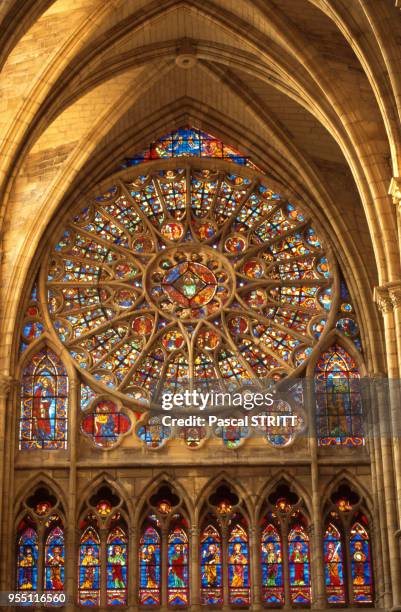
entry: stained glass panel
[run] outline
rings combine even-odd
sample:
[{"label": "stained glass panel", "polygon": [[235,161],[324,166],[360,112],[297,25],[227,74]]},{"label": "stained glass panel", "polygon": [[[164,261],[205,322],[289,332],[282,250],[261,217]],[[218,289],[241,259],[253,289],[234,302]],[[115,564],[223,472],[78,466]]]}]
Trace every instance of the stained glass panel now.
[{"label": "stained glass panel", "polygon": [[223,604],[222,577],[222,544],[220,532],[214,524],[210,523],[203,529],[200,540],[201,546],[201,605],[219,606]]},{"label": "stained glass panel", "polygon": [[127,600],[128,574],[127,572],[128,557],[127,534],[121,527],[114,527],[108,535],[107,542],[107,606],[127,605]]},{"label": "stained glass panel", "polygon": [[324,550],[325,576],[327,600],[330,605],[346,604],[344,564],[343,546],[340,531],[333,523],[329,523],[324,534]]},{"label": "stained glass panel", "polygon": [[149,517],[143,527],[139,550],[139,604],[145,606],[158,606],[161,602],[161,545],[160,530],[158,522],[155,517]]},{"label": "stained glass panel", "polygon": [[226,145],[216,137],[193,127],[180,128],[176,131],[162,137],[158,140],[154,142],[146,149],[142,152],[126,159],[123,165],[124,168],[137,165],[146,161],[158,159],[178,157],[191,157],[214,158],[224,159],[237,164],[255,168],[255,165],[233,148]]},{"label": "stained glass panel", "polygon": [[[218,170],[198,170],[184,161],[181,167],[154,171],[147,175],[125,173],[108,192],[108,196],[95,199],[78,213],[57,243],[48,269],[47,286],[49,309],[55,330],[77,364],[101,384],[129,395],[131,389],[143,390],[141,404],[152,401],[162,378],[176,391],[186,382],[188,370],[201,380],[218,379],[224,388],[230,389],[254,378],[275,377],[278,371],[289,375],[310,357],[320,338],[330,331],[327,324],[333,304],[332,281],[336,273],[307,217],[295,205],[256,180]],[[184,155],[202,148],[200,138],[181,134],[156,145],[157,156]],[[205,322],[202,333],[194,327],[201,320]],[[217,151],[215,143],[204,151]]]},{"label": "stained glass panel", "polygon": [[308,605],[311,601],[310,553],[309,550],[309,538],[301,521],[294,524],[289,533],[288,538],[288,549],[289,567],[290,589],[291,603]]},{"label": "stained glass panel", "polygon": [[279,526],[266,521],[261,536],[261,552],[262,574],[262,596],[264,605],[271,607],[280,607],[284,605],[284,593],[282,549],[280,530]]},{"label": "stained glass panel", "polygon": [[352,584],[353,603],[361,605],[373,603],[373,578],[371,558],[371,549],[370,540],[367,528],[367,518],[363,515],[359,515],[356,521],[351,528],[350,539],[351,572]]},{"label": "stained glass panel", "polygon": [[363,409],[360,376],[355,360],[340,345],[336,344],[321,355],[316,367],[315,383],[317,428],[320,446],[340,445],[347,446],[359,446],[365,443],[363,423]]},{"label": "stained glass panel", "polygon": [[22,374],[21,396],[20,437],[19,449],[39,449],[50,450],[65,449],[67,445],[67,417],[68,395],[68,380],[64,366],[58,357],[48,348],[44,348],[34,355],[25,367]]},{"label": "stained glass panel", "polygon": [[33,524],[28,518],[21,526],[17,544],[17,575],[16,586],[18,591],[36,591],[38,586],[38,538],[36,530]]},{"label": "stained glass panel", "polygon": [[104,400],[98,401],[92,413],[83,418],[81,425],[82,432],[86,435],[91,438],[95,446],[105,449],[115,446],[118,442],[121,436],[127,433],[132,425],[129,417],[123,413],[118,411],[117,405],[111,400]]},{"label": "stained glass panel", "polygon": [[50,530],[48,533],[45,544],[45,557],[44,580],[44,591],[64,591],[65,552],[64,541],[64,534],[61,522],[57,517],[53,517],[53,519],[50,523]]},{"label": "stained glass panel", "polygon": [[233,518],[228,540],[228,572],[229,594],[229,603],[232,605],[247,606],[250,602],[250,581],[248,536],[244,520],[240,518]]},{"label": "stained glass panel", "polygon": [[94,527],[89,526],[83,533],[80,540],[79,554],[78,585],[78,603],[83,606],[89,606],[91,607],[100,605],[100,539],[98,533]]},{"label": "stained glass panel", "polygon": [[168,605],[176,607],[186,607],[189,603],[189,554],[187,528],[186,523],[183,519],[176,519],[168,535]]}]

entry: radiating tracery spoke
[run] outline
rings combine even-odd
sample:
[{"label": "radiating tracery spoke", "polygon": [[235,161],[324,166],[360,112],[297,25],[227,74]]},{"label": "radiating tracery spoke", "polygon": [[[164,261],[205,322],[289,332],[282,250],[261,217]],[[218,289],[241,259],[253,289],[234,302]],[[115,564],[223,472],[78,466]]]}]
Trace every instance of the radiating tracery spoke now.
[{"label": "radiating tracery spoke", "polygon": [[50,258],[47,279],[48,308],[55,330],[77,363],[100,382],[134,397],[140,388],[148,400],[162,378],[177,389],[182,378],[190,376],[203,381],[214,380],[223,385],[241,385],[245,380],[289,374],[307,359],[330,318],[335,286],[335,271],[330,265],[321,242],[310,224],[309,218],[290,202],[255,179],[222,172],[217,169],[194,169],[183,159],[179,168],[119,179],[112,188],[91,201],[77,213],[56,244]]}]

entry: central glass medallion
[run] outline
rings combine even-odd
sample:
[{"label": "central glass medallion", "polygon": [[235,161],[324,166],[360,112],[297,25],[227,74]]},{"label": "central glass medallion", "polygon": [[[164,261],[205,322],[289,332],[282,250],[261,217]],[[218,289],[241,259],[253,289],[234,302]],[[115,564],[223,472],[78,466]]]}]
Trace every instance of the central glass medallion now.
[{"label": "central glass medallion", "polygon": [[204,246],[200,248],[171,248],[158,255],[154,261],[148,276],[147,287],[151,300],[155,305],[165,316],[186,321],[191,321],[215,316],[229,301],[232,295],[234,284],[230,264],[225,258],[210,248]]},{"label": "central glass medallion", "polygon": [[198,308],[206,305],[212,300],[216,292],[218,285],[215,274],[202,264],[191,261],[186,261],[175,266],[165,275],[162,281],[162,286],[165,293],[173,304],[187,308]]}]

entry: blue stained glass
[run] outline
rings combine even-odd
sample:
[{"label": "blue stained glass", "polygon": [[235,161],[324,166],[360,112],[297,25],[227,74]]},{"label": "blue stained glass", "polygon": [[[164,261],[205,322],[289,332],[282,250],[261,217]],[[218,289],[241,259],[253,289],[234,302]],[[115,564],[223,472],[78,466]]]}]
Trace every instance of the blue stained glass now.
[{"label": "blue stained glass", "polygon": [[204,529],[201,536],[201,605],[221,605],[223,601],[222,586],[222,559],[221,536],[215,525],[209,524]]},{"label": "blue stained glass", "polygon": [[188,539],[183,520],[180,520],[170,532],[168,539],[168,604],[171,606],[187,606],[189,602],[189,578],[188,555]]},{"label": "blue stained glass", "polygon": [[24,369],[22,375],[20,433],[20,449],[44,449],[48,450],[65,449],[67,445],[67,424],[68,380],[64,366],[56,355],[49,348],[44,348],[32,357]]},{"label": "blue stained glass", "polygon": [[229,591],[229,599],[231,605],[249,605],[250,601],[250,586],[249,563],[249,549],[247,532],[242,525],[238,521],[231,529],[229,537],[228,552],[228,569]]},{"label": "blue stained glass", "polygon": [[155,606],[160,605],[161,599],[160,589],[161,587],[161,559],[160,534],[156,522],[150,519],[145,524],[142,537],[140,541],[139,554],[140,577],[139,578],[140,587],[139,592],[139,601],[140,605],[149,606]]},{"label": "blue stained glass", "polygon": [[79,569],[78,573],[79,605],[94,607],[100,605],[100,539],[95,529],[89,526],[82,535],[79,550]]},{"label": "blue stained glass", "polygon": [[17,572],[17,590],[24,591],[37,591],[38,571],[38,539],[36,530],[31,527],[27,527],[21,534],[18,541]]},{"label": "blue stained glass", "polygon": [[351,567],[351,571],[353,590],[353,603],[360,604],[368,604],[373,603],[373,578],[371,562],[371,555],[369,535],[363,524],[367,524],[366,516],[360,515],[354,524],[351,529],[350,545]]},{"label": "blue stained glass", "polygon": [[107,606],[127,605],[127,587],[128,583],[127,568],[128,563],[127,548],[127,538],[125,533],[120,527],[116,527],[109,534],[107,542]]},{"label": "blue stained glass", "polygon": [[290,586],[291,600],[292,604],[310,604],[311,600],[310,575],[309,539],[303,526],[300,522],[292,528],[288,536],[288,550],[289,566]]},{"label": "blue stained glass", "polygon": [[344,572],[344,563],[342,542],[340,533],[336,526],[330,523],[327,527],[324,538],[324,550],[325,576],[327,599],[329,604],[345,604],[346,602]]},{"label": "blue stained glass", "polygon": [[58,526],[52,529],[47,537],[45,549],[45,574],[44,578],[45,588],[46,591],[64,591],[64,567],[65,563],[64,554],[64,536],[62,528]]},{"label": "blue stained glass", "polygon": [[283,569],[282,564],[282,555],[281,538],[277,527],[272,524],[267,524],[262,533],[261,538],[262,585],[263,602],[266,606],[277,607],[281,607],[284,603]]},{"label": "blue stained glass", "polygon": [[183,127],[170,134],[164,136],[154,142],[144,151],[126,159],[122,167],[125,168],[135,166],[146,161],[166,158],[183,157],[220,158],[241,165],[257,169],[256,166],[246,157],[234,149],[226,145],[220,140],[212,135],[192,127]]}]

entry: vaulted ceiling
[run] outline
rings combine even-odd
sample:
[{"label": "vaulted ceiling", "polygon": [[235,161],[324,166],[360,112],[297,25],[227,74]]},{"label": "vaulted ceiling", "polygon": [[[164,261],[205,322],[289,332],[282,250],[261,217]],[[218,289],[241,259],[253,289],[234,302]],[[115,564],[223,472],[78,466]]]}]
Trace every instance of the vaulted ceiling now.
[{"label": "vaulted ceiling", "polygon": [[144,147],[148,142],[180,126],[190,124],[211,131],[252,158],[264,172],[291,189],[297,198],[306,201],[331,239],[351,288],[358,286],[361,301],[371,303],[373,286],[398,279],[401,273],[395,209],[388,194],[391,178],[399,176],[400,146],[401,77],[400,73],[401,13],[394,0],[162,0],[3,0],[0,7],[0,44],[1,136],[0,179],[3,264],[2,299],[8,301],[28,274],[47,227],[58,208],[111,172],[121,158]]}]

